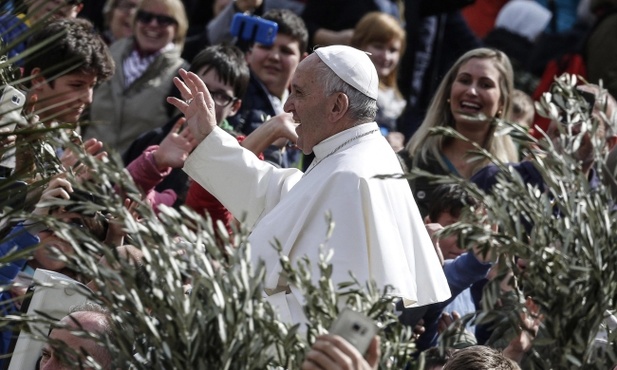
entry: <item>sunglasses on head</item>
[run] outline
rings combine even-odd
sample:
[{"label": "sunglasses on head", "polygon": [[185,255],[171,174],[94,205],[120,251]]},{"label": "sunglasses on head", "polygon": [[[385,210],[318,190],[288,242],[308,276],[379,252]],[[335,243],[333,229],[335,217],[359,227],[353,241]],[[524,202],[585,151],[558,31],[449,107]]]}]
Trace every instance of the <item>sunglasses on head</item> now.
[{"label": "sunglasses on head", "polygon": [[136,20],[145,24],[150,24],[154,18],[156,20],[158,25],[163,26],[168,26],[173,24],[177,24],[177,21],[172,17],[164,15],[161,15],[149,12],[143,10],[139,10],[136,15]]}]

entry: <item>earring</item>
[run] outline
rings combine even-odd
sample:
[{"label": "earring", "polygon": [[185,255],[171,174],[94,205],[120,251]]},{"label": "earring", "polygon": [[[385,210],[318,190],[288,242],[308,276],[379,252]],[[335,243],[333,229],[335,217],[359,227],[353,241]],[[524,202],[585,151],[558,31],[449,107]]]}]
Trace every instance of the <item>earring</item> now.
[{"label": "earring", "polygon": [[447,99],[447,104],[450,104],[450,98]]},{"label": "earring", "polygon": [[496,118],[501,118],[502,114],[503,113],[501,109],[496,113]]}]

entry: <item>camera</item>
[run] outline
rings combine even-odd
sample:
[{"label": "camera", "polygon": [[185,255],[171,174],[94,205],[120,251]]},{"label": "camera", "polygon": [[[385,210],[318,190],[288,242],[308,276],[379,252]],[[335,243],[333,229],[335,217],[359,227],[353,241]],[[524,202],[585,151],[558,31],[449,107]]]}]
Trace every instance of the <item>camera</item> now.
[{"label": "camera", "polygon": [[25,103],[25,96],[22,92],[11,86],[7,85],[4,89],[0,101],[0,127],[8,126],[12,132],[16,124],[25,125],[27,120],[21,115],[21,109]]}]

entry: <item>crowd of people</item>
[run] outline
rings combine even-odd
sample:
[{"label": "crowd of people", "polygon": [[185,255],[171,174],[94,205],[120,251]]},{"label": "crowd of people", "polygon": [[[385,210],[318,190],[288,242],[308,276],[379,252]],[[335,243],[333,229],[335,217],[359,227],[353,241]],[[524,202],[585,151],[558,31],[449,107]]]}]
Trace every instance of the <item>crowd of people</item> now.
[{"label": "crowd of people", "polygon": [[[0,268],[0,284],[14,288],[1,290],[0,307],[4,315],[15,312],[35,269],[42,268],[79,278],[58,255],[74,253],[72,245],[42,219],[52,216],[68,228],[80,228],[102,243],[121,248],[127,235],[99,210],[62,205],[62,201],[98,201],[82,187],[92,179],[87,164],[78,159],[78,150],[102,162],[109,156],[121,156],[125,168],[153,212],[186,206],[212,221],[219,241],[241,224],[250,230],[251,263],[265,263],[264,295],[286,324],[305,323],[302,292],[287,281],[279,260],[280,252],[294,264],[306,258],[318,262],[322,243],[332,252],[333,284],[345,283],[351,270],[361,284],[372,281],[398,299],[401,322],[415,329],[417,347],[428,369],[516,369],[524,362],[544,317],[532,297],[521,302],[521,330],[500,346],[489,340],[493,328],[469,320],[482,306],[482,288],[490,281],[501,277],[504,295],[514,289],[497,262],[497,253],[487,253],[477,245],[462,245],[458,237],[443,231],[471,213],[482,219],[486,205],[463,184],[473,184],[487,194],[495,193],[506,162],[528,185],[544,191],[549,187],[531,152],[541,147],[518,143],[503,129],[508,125],[537,134],[575,157],[592,190],[599,187],[597,152],[612,153],[617,141],[616,64],[612,58],[617,4],[614,0],[549,1],[507,0],[486,5],[484,1],[452,1],[440,6],[424,0],[400,9],[398,1],[245,0],[223,1],[155,0],[17,0],[7,1],[0,16],[1,50],[21,74],[14,86],[26,93],[21,111],[26,121],[1,127],[4,158],[1,170],[6,182],[24,181],[27,189],[21,207],[32,216],[3,226],[0,256],[19,256]],[[590,83],[574,89],[574,94],[589,103],[588,119],[598,124],[579,124],[565,129],[568,140],[577,138],[577,146],[557,145],[564,136],[564,126],[555,115],[547,127],[534,127],[536,113],[532,99],[548,61],[574,52],[584,56]],[[114,321],[103,304],[77,307],[49,333],[50,342],[61,340],[107,369],[112,356],[99,344],[68,331],[74,327],[95,334],[108,333]],[[301,368],[306,369],[376,369],[380,357],[379,338],[374,338],[365,355],[337,335],[318,336]],[[234,14],[240,12],[277,24],[275,40],[241,39],[230,32]],[[40,355],[40,369],[57,369],[79,356],[60,356],[47,344]],[[70,135],[70,141],[47,141],[44,135],[33,137],[23,146],[24,127]],[[1,355],[11,354],[10,345],[18,333],[2,325]],[[444,333],[453,330],[457,333],[446,351],[436,349]],[[116,184],[114,192],[123,197],[123,184]],[[527,231],[534,225],[522,220]],[[412,172],[409,181],[399,179]]]}]

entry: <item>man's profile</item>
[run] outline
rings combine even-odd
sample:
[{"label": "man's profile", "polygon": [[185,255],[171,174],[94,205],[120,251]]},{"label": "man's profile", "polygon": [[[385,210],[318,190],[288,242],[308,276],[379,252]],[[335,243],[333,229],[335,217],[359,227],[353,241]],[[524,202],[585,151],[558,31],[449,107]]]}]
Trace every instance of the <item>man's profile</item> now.
[{"label": "man's profile", "polygon": [[[278,309],[282,320],[292,323],[305,322],[302,293],[282,277],[278,251],[271,245],[278,242],[282,252],[294,264],[304,257],[313,262],[312,273],[314,279],[319,278],[318,261],[324,243],[326,253],[331,249],[333,270],[332,280],[335,285],[351,281],[350,272],[363,284],[373,280],[379,288],[393,286],[392,295],[403,299],[405,306],[422,305],[445,300],[449,297],[448,285],[407,183],[393,178],[377,179],[378,174],[403,174],[400,164],[375,122],[378,77],[374,65],[363,51],[339,45],[321,48],[300,63],[292,80],[291,91],[284,107],[297,124],[298,146],[305,153],[315,152],[314,164],[304,173],[296,169],[279,169],[258,159],[239,145],[235,139],[216,126],[212,100],[204,83],[195,75],[182,70],[176,82],[184,100],[169,98],[169,102],[182,111],[196,140],[201,142],[187,160],[184,169],[192,178],[218,198],[237,218],[242,219],[252,232],[249,237],[253,262],[264,261],[266,266],[265,296]],[[326,242],[328,229],[327,214],[336,225]]]}]

